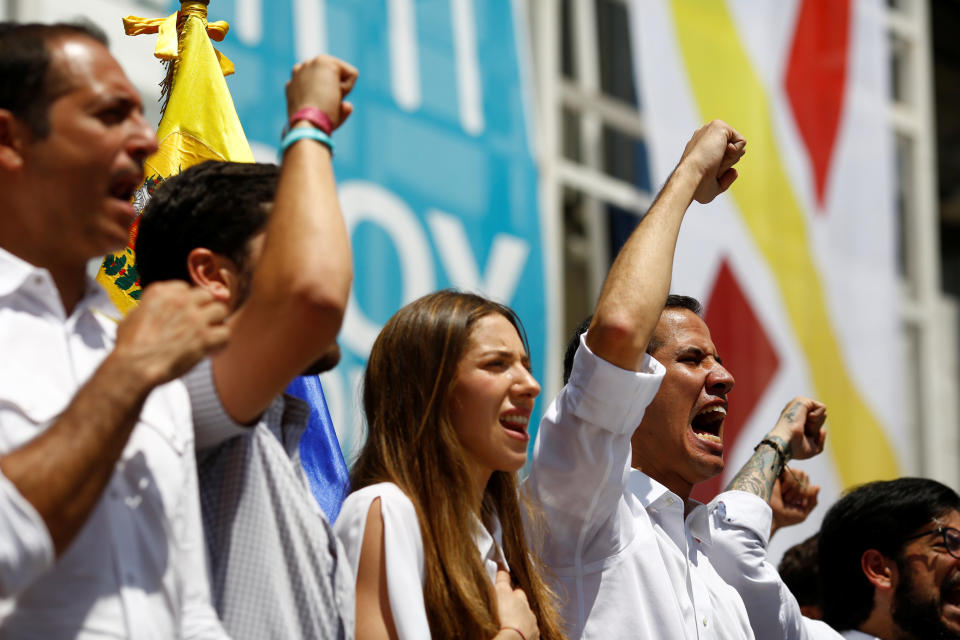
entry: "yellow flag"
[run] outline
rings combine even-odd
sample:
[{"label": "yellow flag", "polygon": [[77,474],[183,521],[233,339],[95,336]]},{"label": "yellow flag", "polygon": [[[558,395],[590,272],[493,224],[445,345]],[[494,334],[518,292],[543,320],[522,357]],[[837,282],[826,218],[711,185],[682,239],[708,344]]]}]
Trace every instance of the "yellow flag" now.
[{"label": "yellow flag", "polygon": [[[222,40],[229,28],[225,22],[208,23],[206,3],[196,0],[181,0],[181,10],[163,19],[124,18],[126,34],[159,33],[154,56],[169,62],[170,66],[165,86],[167,102],[158,130],[159,149],[144,162],[146,179],[134,198],[135,207],[141,211],[155,188],[166,178],[203,161],[210,160],[253,162],[253,157],[224,78],[233,71],[233,63],[213,48],[210,39]],[[136,304],[141,292],[133,251],[138,225],[136,220],[131,228],[127,248],[106,256],[96,278],[124,314]]]}]

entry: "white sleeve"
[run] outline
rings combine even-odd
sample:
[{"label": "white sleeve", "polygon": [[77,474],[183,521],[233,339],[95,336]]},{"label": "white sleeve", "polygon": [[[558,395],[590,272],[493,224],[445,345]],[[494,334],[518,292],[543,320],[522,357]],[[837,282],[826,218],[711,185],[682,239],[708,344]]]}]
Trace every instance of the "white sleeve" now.
[{"label": "white sleeve", "polygon": [[356,580],[366,521],[370,506],[375,499],[379,498],[384,530],[385,560],[387,575],[387,588],[391,611],[399,640],[428,640],[431,636],[423,594],[424,566],[424,551],[419,525],[413,504],[399,488],[391,483],[381,483],[366,487],[350,495],[344,503],[334,526],[334,530],[345,551],[354,581]]},{"label": "white sleeve", "polygon": [[55,554],[52,540],[42,518],[29,501],[25,499],[8,479],[0,473],[0,599],[12,598],[30,585],[54,565]]},{"label": "white sleeve", "polygon": [[551,568],[581,566],[616,554],[626,542],[616,510],[624,503],[624,493],[631,460],[631,436],[641,421],[645,410],[656,394],[664,374],[663,365],[646,355],[640,371],[628,371],[615,366],[592,353],[581,335],[581,344],[576,355],[570,380],[547,410],[540,424],[526,486],[531,497],[542,509],[549,525],[542,556]]},{"label": "white sleeve", "polygon": [[735,588],[741,595],[753,629],[757,638],[781,638],[785,640],[841,640],[842,636],[825,624],[804,617],[796,600],[774,566],[767,561],[767,548],[773,513],[766,501],[751,493],[740,491],[727,491],[716,497],[708,506],[711,543],[710,561],[723,580]]},{"label": "white sleeve", "polygon": [[212,605],[205,543],[200,510],[195,456],[188,452],[184,457],[184,480],[179,514],[175,522],[176,548],[175,569],[182,596],[181,616],[180,620],[181,636],[184,640],[220,640],[228,637]]}]

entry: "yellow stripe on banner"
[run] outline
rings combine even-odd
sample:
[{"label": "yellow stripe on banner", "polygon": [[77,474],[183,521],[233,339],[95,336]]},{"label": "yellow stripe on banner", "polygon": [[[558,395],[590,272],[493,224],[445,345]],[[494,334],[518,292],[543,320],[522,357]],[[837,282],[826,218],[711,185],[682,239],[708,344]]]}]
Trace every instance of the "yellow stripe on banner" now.
[{"label": "yellow stripe on banner", "polygon": [[828,406],[830,434],[828,444],[844,487],[876,479],[889,479],[899,475],[896,458],[883,428],[857,388],[847,370],[837,338],[828,315],[824,287],[812,257],[805,217],[777,148],[772,117],[772,103],[743,46],[725,3],[717,0],[672,0],[677,39],[702,119],[724,118],[748,139],[748,152],[741,163],[744,178],[730,190],[742,217],[775,278],[796,337],[806,357],[816,396]]}]

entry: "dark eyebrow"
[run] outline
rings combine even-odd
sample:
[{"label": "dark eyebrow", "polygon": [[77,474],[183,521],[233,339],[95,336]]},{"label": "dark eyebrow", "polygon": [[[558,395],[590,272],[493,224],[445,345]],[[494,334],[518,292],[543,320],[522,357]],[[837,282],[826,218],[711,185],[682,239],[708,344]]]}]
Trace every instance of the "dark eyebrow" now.
[{"label": "dark eyebrow", "polygon": [[144,110],[142,101],[120,93],[100,97],[92,103],[92,109],[96,111],[120,108],[137,111],[142,114]]},{"label": "dark eyebrow", "polygon": [[512,357],[514,354],[511,350],[503,349],[492,348],[482,352],[481,355],[482,357],[493,356],[508,357]]},{"label": "dark eyebrow", "polygon": [[143,105],[141,100],[132,98],[127,96],[118,95],[111,98],[108,102],[108,104],[113,103],[111,104],[121,105],[138,111],[143,112]]},{"label": "dark eyebrow", "polygon": [[[682,348],[677,351],[677,357],[688,356],[694,356],[698,358],[702,358],[707,357],[708,354],[700,348],[695,346],[687,346]],[[711,357],[718,363],[722,365],[722,359],[717,353]]]}]

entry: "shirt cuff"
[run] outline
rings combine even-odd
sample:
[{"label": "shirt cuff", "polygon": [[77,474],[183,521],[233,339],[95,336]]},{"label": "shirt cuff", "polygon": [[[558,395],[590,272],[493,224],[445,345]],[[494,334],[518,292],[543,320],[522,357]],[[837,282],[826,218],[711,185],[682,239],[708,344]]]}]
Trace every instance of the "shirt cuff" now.
[{"label": "shirt cuff", "polygon": [[0,472],[0,598],[10,598],[29,586],[43,573],[52,568],[55,557],[55,552],[52,539],[42,518],[30,502],[24,498],[12,483]]},{"label": "shirt cuff", "polygon": [[210,358],[205,358],[198,365],[182,378],[190,397],[195,435],[195,448],[199,451],[213,447],[231,438],[249,433],[250,427],[237,423],[228,415],[221,402],[214,383]]},{"label": "shirt cuff", "polygon": [[576,353],[572,372],[566,391],[572,409],[579,418],[587,423],[601,425],[605,428],[616,433],[632,433],[642,419],[646,408],[654,398],[665,374],[664,366],[649,355],[645,354],[639,371],[626,370],[612,364],[593,353],[587,346],[584,333],[580,338],[581,343]]},{"label": "shirt cuff", "polygon": [[753,532],[760,540],[764,548],[768,546],[772,520],[772,510],[768,503],[755,494],[737,490],[720,493],[711,503],[712,510],[722,523],[726,525],[744,528]]}]

